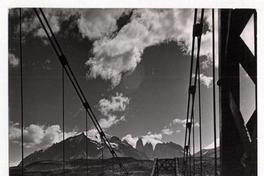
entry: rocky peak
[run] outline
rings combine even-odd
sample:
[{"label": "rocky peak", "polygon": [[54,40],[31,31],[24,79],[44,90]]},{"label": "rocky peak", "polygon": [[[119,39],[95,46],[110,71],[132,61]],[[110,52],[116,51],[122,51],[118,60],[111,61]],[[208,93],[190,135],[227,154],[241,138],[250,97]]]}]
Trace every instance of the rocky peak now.
[{"label": "rocky peak", "polygon": [[136,149],[141,152],[144,152],[144,148],[142,138],[139,138],[136,144]]},{"label": "rocky peak", "polygon": [[160,143],[156,145],[154,152],[154,156],[158,158],[168,158],[181,157],[183,154],[183,148],[179,145],[172,142],[168,142],[170,143]]},{"label": "rocky peak", "polygon": [[144,149],[145,154],[147,155],[149,159],[153,159],[154,158],[154,154],[153,145],[152,144],[148,142],[148,143],[145,144]]}]

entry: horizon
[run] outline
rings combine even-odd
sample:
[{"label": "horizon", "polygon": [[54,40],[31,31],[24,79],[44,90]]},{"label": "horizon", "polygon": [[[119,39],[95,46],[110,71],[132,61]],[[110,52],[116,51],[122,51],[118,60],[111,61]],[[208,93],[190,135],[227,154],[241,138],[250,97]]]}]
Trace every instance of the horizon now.
[{"label": "horizon", "polygon": [[[87,137],[90,140],[99,143],[97,144],[101,144],[101,140],[99,139],[89,138],[91,137],[87,136],[86,135],[85,132],[82,132],[78,133],[73,136],[69,136],[63,140],[65,141],[69,139],[75,138],[80,136],[83,135]],[[37,152],[41,151],[45,152],[48,149],[59,143],[63,142],[64,141],[61,141],[54,143],[50,146],[46,148],[42,148],[34,151],[26,156],[25,157],[25,158]],[[125,142],[125,141],[132,147],[137,150],[136,146],[134,146],[131,144],[125,139],[121,139],[116,136],[111,136],[108,134],[110,140],[113,137],[117,137],[120,141]],[[211,144],[206,147],[205,147],[201,150],[210,150],[214,149],[214,148],[213,144]],[[183,150],[183,148],[181,144],[178,144],[171,141],[166,141],[168,142],[157,143],[159,144],[167,144],[172,143],[181,146]],[[10,164],[9,167],[15,167],[19,165],[21,161],[22,160],[18,161],[17,162],[17,163]],[[154,147],[152,143],[146,141],[143,145],[144,147],[147,144],[151,144],[153,148],[153,152],[155,149],[157,144]],[[201,151],[197,150],[195,154],[199,153]],[[219,146],[218,144],[217,149]],[[138,141],[140,139],[139,137]],[[111,143],[113,143],[112,141]],[[108,159],[107,157],[106,159]],[[152,160],[151,158],[150,160]],[[192,153],[191,154],[192,156]]]}]

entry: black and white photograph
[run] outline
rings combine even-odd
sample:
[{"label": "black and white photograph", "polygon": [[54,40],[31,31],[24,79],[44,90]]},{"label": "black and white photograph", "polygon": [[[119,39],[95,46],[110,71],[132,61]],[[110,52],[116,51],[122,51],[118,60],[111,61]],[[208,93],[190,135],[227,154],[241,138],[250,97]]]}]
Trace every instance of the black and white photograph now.
[{"label": "black and white photograph", "polygon": [[258,10],[254,8],[111,8],[77,8],[21,7],[8,8],[8,84],[8,113],[6,126],[8,130],[8,168],[9,176],[154,176],[258,176],[258,133],[257,129],[258,109],[258,75],[257,63],[258,25]]}]

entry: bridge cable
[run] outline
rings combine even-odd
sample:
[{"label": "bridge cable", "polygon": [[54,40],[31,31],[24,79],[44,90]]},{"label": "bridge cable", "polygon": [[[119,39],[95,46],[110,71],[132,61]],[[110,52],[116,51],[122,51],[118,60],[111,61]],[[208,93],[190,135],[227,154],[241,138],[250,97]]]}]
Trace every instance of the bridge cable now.
[{"label": "bridge cable", "polygon": [[214,9],[212,9],[212,52],[213,68],[213,116],[214,132],[214,166],[215,176],[217,175],[217,153],[216,148],[217,146],[216,141],[217,143],[216,138],[216,100],[215,95],[216,97],[215,92],[215,28],[214,13]]},{"label": "bridge cable", "polygon": [[201,90],[200,75],[200,63],[198,66],[198,76],[199,74],[198,79],[198,110],[199,116],[198,114],[199,118],[199,135],[200,143],[199,141],[200,146],[199,144],[200,156],[200,176],[204,175],[201,173],[203,173],[202,162],[202,120],[201,113],[202,115],[201,108],[202,110],[201,105]]},{"label": "bridge cable", "polygon": [[102,169],[101,167],[102,172],[102,176],[104,175],[104,168],[105,170],[104,165],[104,150],[103,152],[104,148],[103,144],[102,142],[101,153],[101,160],[102,164],[101,162],[102,166]]},{"label": "bridge cable", "polygon": [[20,89],[21,97],[20,101],[21,105],[21,175],[23,176],[24,174],[24,138],[23,134],[24,126],[24,104],[23,87],[23,60],[22,43],[22,8],[20,8],[19,11],[19,36],[20,40],[19,40],[20,58],[20,82],[21,84]]},{"label": "bridge cable", "polygon": [[[191,57],[190,74],[189,81],[189,85],[191,85],[192,81],[192,75],[193,65],[194,51],[195,37],[193,34],[192,39],[192,44]],[[187,171],[186,166],[187,163],[186,163],[188,159],[187,160],[187,156],[189,152],[189,147],[190,146],[186,145],[187,141],[187,134],[188,132],[186,127],[185,131],[185,135],[184,148],[184,161],[185,171]],[[189,114],[190,98],[191,98],[190,95],[190,91],[188,91],[188,96],[187,109],[186,126],[187,128],[187,124],[189,120]],[[197,15],[197,9],[195,9],[194,14],[194,18],[193,27],[196,23]]]},{"label": "bridge cable", "polygon": [[[65,71],[77,94],[83,106],[87,112],[92,121],[95,126],[96,129],[106,145],[113,157],[117,159],[120,168],[125,175],[129,175],[126,169],[123,165],[121,161],[112,147],[103,130],[100,125],[87,100],[70,66],[65,55],[64,55],[62,50],[50,26],[41,8],[36,9],[35,7],[34,10],[46,34],[60,62],[63,66]],[[40,11],[42,18],[40,16],[38,10]],[[48,29],[46,27],[47,25]]]},{"label": "bridge cable", "polygon": [[[190,161],[188,157],[190,150],[189,152],[190,146],[185,144],[187,143],[187,133],[189,132],[187,126],[188,121],[189,123],[189,114],[190,100],[191,96],[190,95],[190,88],[188,91],[188,96],[187,109],[186,126],[185,133],[184,150],[184,166],[185,174],[187,174],[187,162],[189,163],[188,165],[190,165]],[[190,72],[189,83],[189,87],[192,83],[192,73],[193,67],[194,53],[195,37],[193,34],[192,38],[192,42],[191,57]],[[195,26],[197,18],[197,9],[195,9],[194,13],[194,17],[193,26]]]},{"label": "bridge cable", "polygon": [[[204,9],[201,10],[201,14],[200,23],[196,23],[197,10],[195,8],[195,12],[194,16],[195,16],[193,32],[193,37],[197,37],[197,53],[196,66],[194,80],[194,84],[192,85],[191,83],[192,81],[190,81],[189,88],[188,100],[187,111],[186,130],[185,136],[184,153],[184,159],[186,162],[186,157],[191,159],[191,155],[189,151],[188,153],[190,147],[190,143],[191,131],[192,125],[194,121],[194,108],[195,96],[195,92],[197,85],[197,80],[198,70],[200,51],[201,40],[203,25]],[[190,104],[189,106],[190,101],[189,99],[190,95],[192,95],[191,114],[191,120],[189,123],[189,110]],[[193,60],[194,41],[193,39],[192,47],[192,51],[191,60]],[[190,75],[190,79],[192,80],[192,64],[191,66]],[[188,139],[188,144],[186,144],[187,139],[185,138],[189,138]],[[188,137],[187,136],[187,131],[188,133]],[[193,61],[190,62],[193,63]],[[186,171],[185,174],[186,176]],[[186,155],[187,153],[187,157]]]},{"label": "bridge cable", "polygon": [[[203,27],[204,10],[203,8],[201,11],[201,15],[200,22],[199,24],[201,25],[200,34],[199,33],[197,40],[198,38],[197,45],[198,45],[197,48],[196,65],[195,77],[194,84],[195,90],[197,86],[197,79],[199,84],[200,76],[199,67],[200,69],[200,53],[201,39]],[[195,175],[195,143],[194,139],[193,140],[193,149],[194,147],[193,156],[193,175]],[[193,96],[192,107],[192,113],[194,110],[195,94],[194,92]],[[193,138],[194,138],[195,138],[194,133],[194,112],[192,116],[193,126]],[[198,104],[199,108],[199,117],[200,115],[201,105],[199,100]],[[199,90],[199,86],[198,84],[198,95],[199,93],[200,92]],[[198,96],[198,99],[200,96],[199,94]]]},{"label": "bridge cable", "polygon": [[62,141],[63,147],[63,175],[65,176],[65,92],[64,94],[65,90],[64,75],[64,70],[62,66],[62,73],[61,71],[62,76],[61,74],[62,78],[62,122],[63,138],[63,143]]},{"label": "bridge cable", "polygon": [[[189,81],[189,85],[191,85],[192,79],[192,75],[191,77],[193,66],[193,62],[194,52],[195,36],[193,36],[192,39],[192,43],[191,58],[191,63],[190,74]],[[189,110],[190,98],[190,94],[188,94],[188,98],[187,109],[187,116],[186,125],[189,117]],[[195,25],[197,16],[197,9],[195,9],[194,16],[194,22],[193,26]],[[185,140],[184,144],[186,144],[187,129],[186,127],[185,136]],[[185,155],[185,150],[184,152],[184,157]]]},{"label": "bridge cable", "polygon": [[86,161],[86,175],[88,176],[88,114],[86,110],[85,113],[85,128],[86,132],[85,135],[86,133],[85,142],[86,148],[85,146],[86,154],[86,159],[85,157]]},{"label": "bridge cable", "polygon": [[200,146],[199,144],[200,156],[200,176],[204,175],[203,174],[202,163],[202,120],[201,113],[202,115],[201,108],[202,110],[201,105],[201,90],[200,75],[200,64],[198,64],[198,76],[199,74],[198,79],[198,110],[199,116],[198,114],[199,118],[199,135],[200,143],[199,141]]},{"label": "bridge cable", "polygon": [[[192,115],[194,116],[191,118],[193,118],[192,122],[193,134],[193,153],[192,157],[193,165],[192,164],[193,168],[193,173],[195,176],[195,121],[194,117],[196,116]],[[191,110],[194,111],[194,109]]]}]

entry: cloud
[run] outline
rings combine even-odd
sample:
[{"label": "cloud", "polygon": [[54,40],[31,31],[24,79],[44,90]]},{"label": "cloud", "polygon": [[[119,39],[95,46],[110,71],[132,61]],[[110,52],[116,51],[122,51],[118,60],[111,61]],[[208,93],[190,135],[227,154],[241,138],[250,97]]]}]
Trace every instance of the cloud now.
[{"label": "cloud", "polygon": [[207,87],[208,88],[210,88],[212,85],[213,77],[204,75],[205,74],[201,73],[200,76],[201,83]]},{"label": "cloud", "polygon": [[124,121],[125,119],[124,115],[123,117],[122,115],[119,119],[116,115],[108,115],[107,118],[101,118],[99,121],[100,126],[104,129],[107,129],[111,127],[121,121]]},{"label": "cloud", "polygon": [[13,53],[9,53],[8,55],[9,65],[14,68],[15,68],[19,66],[19,62],[20,62],[19,58],[14,55]]},{"label": "cloud", "polygon": [[[212,143],[205,147],[203,148],[206,149],[210,149],[214,148],[214,140]],[[216,146],[219,147],[220,145],[220,140],[218,137],[216,140]]]},{"label": "cloud", "polygon": [[[44,149],[50,146],[55,143],[62,141],[63,137],[63,134],[61,129],[59,125],[53,125],[49,126],[33,124],[28,125],[30,126],[24,127],[23,131],[24,141],[24,145],[26,148],[33,149]],[[21,128],[19,125],[19,123],[15,123],[11,122],[9,129],[9,138],[10,142],[17,144],[21,144]],[[65,132],[65,138],[67,138],[76,135],[77,133],[76,131],[72,131],[70,132]]]},{"label": "cloud", "polygon": [[[113,18],[109,18],[106,24],[110,23],[112,27],[109,27],[109,34],[105,30],[105,29],[98,33],[107,33],[107,35],[99,35],[93,44],[93,50],[92,48],[93,57],[90,57],[86,64],[89,68],[87,75],[88,78],[95,78],[100,77],[105,80],[110,80],[113,87],[117,86],[120,82],[124,73],[129,72],[133,72],[140,61],[145,48],[169,41],[174,41],[181,47],[184,54],[190,54],[191,49],[193,16],[193,11],[185,9],[138,9],[134,10],[129,22],[124,26],[121,29],[114,37],[110,34],[116,27],[112,26],[116,23],[112,21],[117,19],[116,14],[123,14],[118,11],[114,15],[113,12],[106,12]],[[211,14],[208,9],[205,13],[205,23],[207,27],[204,31],[201,42],[201,46],[200,55],[204,57],[202,64],[204,68],[209,66],[212,61],[211,57],[212,45],[211,20],[210,18]],[[88,36],[88,38],[95,38],[88,33],[82,36]],[[99,11],[97,12],[103,16],[107,14],[103,13]],[[100,20],[95,22],[101,24]],[[206,85],[209,82],[205,82]]]},{"label": "cloud", "polygon": [[98,132],[95,128],[91,128],[93,129],[88,130],[86,134],[88,135],[86,136],[93,140],[99,142],[101,142],[101,140],[100,136]]},{"label": "cloud", "polygon": [[176,118],[174,119],[173,120],[173,124],[178,124],[185,125],[186,123],[186,119],[182,119],[184,120]]},{"label": "cloud", "polygon": [[[43,9],[54,33],[59,33],[63,22],[68,21],[71,16],[75,17],[69,26],[76,26],[83,38],[87,38],[94,41],[92,52],[93,56],[88,59],[85,64],[88,65],[87,78],[94,79],[98,77],[111,82],[112,87],[117,86],[120,82],[124,73],[133,72],[142,59],[141,57],[145,48],[166,42],[173,41],[181,48],[184,54],[190,54],[192,37],[193,14],[193,10],[189,9],[134,9],[130,18],[124,26],[119,30],[118,21],[122,16],[131,12],[131,9]],[[40,26],[39,22],[32,10],[25,10],[24,12],[22,28],[24,32],[33,34],[33,36],[41,38],[45,43],[46,37],[43,30]],[[211,27],[210,10],[205,10],[205,20],[206,28],[202,37],[202,45],[200,54],[205,56],[210,62],[211,50]]]},{"label": "cloud", "polygon": [[119,17],[126,13],[129,10],[123,9],[90,9],[88,10],[81,10],[80,13],[80,17],[77,22],[79,30],[79,31],[82,35],[82,37],[87,37],[92,40],[98,39],[104,37],[104,36],[108,36],[117,30],[117,21]]},{"label": "cloud", "polygon": [[111,99],[109,100],[104,98],[99,101],[99,110],[103,115],[107,117],[108,118],[101,118],[99,121],[99,123],[103,129],[107,129],[121,121],[123,121],[125,120],[125,116],[123,115],[120,117],[118,117],[116,113],[123,113],[126,109],[129,103],[130,99],[127,97],[123,96],[123,94],[121,93],[116,93],[116,95],[111,97]]},{"label": "cloud", "polygon": [[136,144],[139,138],[138,137],[134,137],[130,134],[128,134],[122,138],[122,141],[126,140],[129,144],[135,148],[136,146]]},{"label": "cloud", "polygon": [[[23,12],[21,28],[22,26],[22,32],[27,35],[31,33],[34,37],[38,37],[44,39],[45,41],[44,43],[46,43],[46,34],[45,33],[41,26],[41,25],[38,19],[33,10],[34,9],[24,9]],[[48,21],[51,27],[51,28],[55,34],[59,32],[61,28],[61,24],[66,18],[66,13],[62,13],[62,11],[58,9],[43,9],[43,10]],[[19,31],[19,27],[18,25],[16,30],[17,32]]]},{"label": "cloud", "polygon": [[164,134],[167,135],[172,135],[173,134],[173,130],[169,128],[164,128],[160,131]]},{"label": "cloud", "polygon": [[130,101],[131,100],[127,97],[125,97],[122,93],[118,93],[117,91],[116,95],[111,97],[111,100],[106,99],[104,98],[99,101],[99,111],[104,115],[108,115],[109,113],[118,112],[118,111],[121,112],[125,111],[126,108]]},{"label": "cloud", "polygon": [[[174,125],[178,125],[176,124],[180,125],[185,128],[186,126],[186,119],[182,119],[184,120],[176,118],[175,119],[174,118],[172,122]],[[195,127],[199,127],[200,126],[198,122],[195,122],[194,125]]]},{"label": "cloud", "polygon": [[156,133],[148,132],[147,134],[142,136],[143,145],[145,145],[146,143],[150,143],[154,146],[152,147],[155,148],[156,144],[161,143],[162,143],[162,134],[160,133]]},{"label": "cloud", "polygon": [[99,124],[100,124],[102,128],[107,129],[116,124],[120,121],[124,121],[125,120],[125,116],[123,115],[120,117],[118,117],[116,113],[123,113],[126,109],[130,101],[131,100],[127,97],[123,96],[123,94],[121,93],[116,93],[116,95],[111,97],[111,99],[106,99],[104,98],[99,101],[99,110],[103,115],[107,117],[108,118],[102,118],[99,120]]},{"label": "cloud", "polygon": [[[200,80],[202,85],[207,86],[205,87],[210,88],[212,85],[213,81],[213,77],[212,76],[208,76],[202,73],[200,75]],[[195,76],[193,73],[192,77],[194,78]]]},{"label": "cloud", "polygon": [[168,9],[164,10],[154,9],[135,9],[129,23],[127,24],[113,37],[104,36],[93,43],[93,53],[94,57],[91,57],[86,63],[89,67],[88,78],[93,78],[100,77],[105,80],[110,80],[113,86],[117,86],[121,79],[123,73],[129,72],[133,71],[141,60],[141,56],[145,48],[169,41],[174,41],[181,45],[183,50],[187,50],[191,40],[191,28],[187,28],[187,26],[192,26],[192,22],[191,18],[192,12],[189,10],[176,10]]}]

